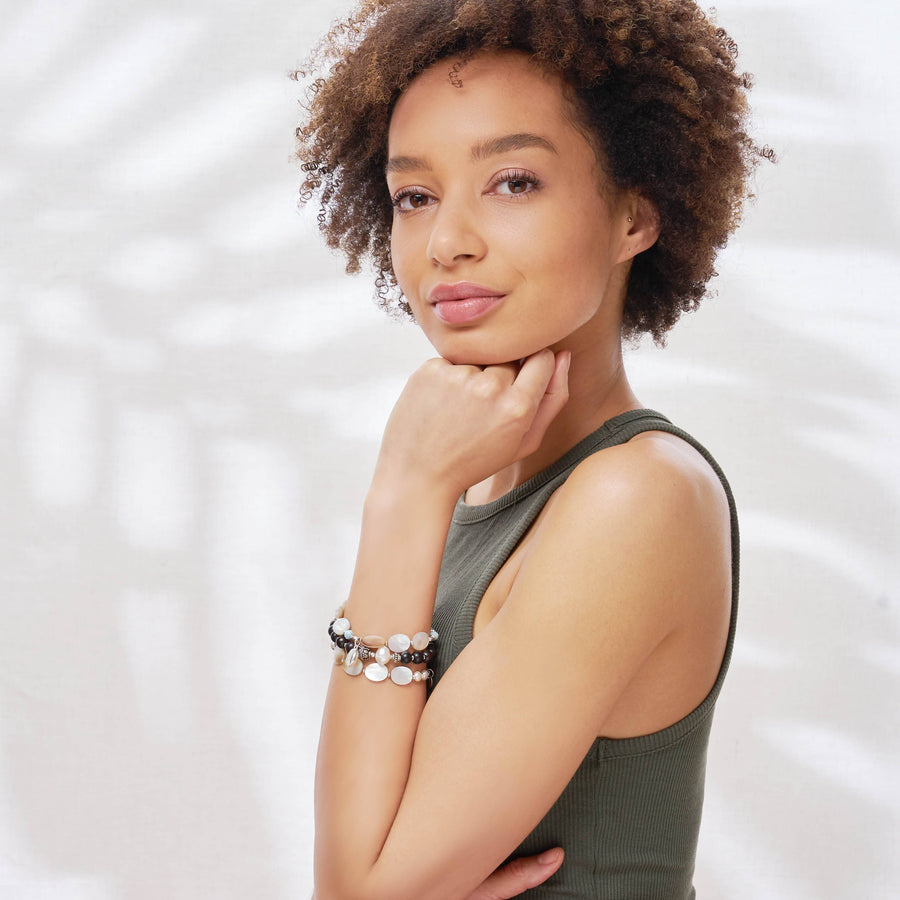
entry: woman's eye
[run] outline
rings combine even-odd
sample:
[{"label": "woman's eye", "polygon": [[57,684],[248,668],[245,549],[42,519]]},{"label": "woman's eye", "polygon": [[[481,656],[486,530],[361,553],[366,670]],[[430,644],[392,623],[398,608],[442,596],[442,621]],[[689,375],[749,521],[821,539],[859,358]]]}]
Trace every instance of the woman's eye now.
[{"label": "woman's eye", "polygon": [[392,202],[395,208],[401,211],[411,211],[420,209],[429,205],[433,198],[426,194],[416,191],[402,192],[394,197]]},{"label": "woman's eye", "polygon": [[514,194],[523,193],[528,189],[529,182],[528,182],[523,179],[515,179],[504,182],[502,186],[508,189],[508,193]]},{"label": "woman's eye", "polygon": [[506,173],[499,179],[495,183],[494,189],[496,193],[508,196],[527,194],[535,190],[538,186],[537,181],[526,173],[517,173]]}]

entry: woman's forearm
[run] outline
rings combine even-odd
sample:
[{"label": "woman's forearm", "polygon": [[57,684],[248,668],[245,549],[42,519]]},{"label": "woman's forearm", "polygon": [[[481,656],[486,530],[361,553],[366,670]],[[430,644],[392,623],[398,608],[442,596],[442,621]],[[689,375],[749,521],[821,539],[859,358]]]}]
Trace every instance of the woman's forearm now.
[{"label": "woman's forearm", "polygon": [[[546,350],[531,355],[523,363],[481,367],[453,364],[444,359],[428,360],[410,378],[388,419],[371,488],[365,505],[357,563],[345,613],[355,634],[388,636],[430,630],[442,555],[455,502],[463,490],[536,450],[548,425],[565,402],[569,353]],[[409,896],[435,895],[436,884],[410,883],[410,871],[393,871],[401,856],[395,851],[388,860],[381,857],[404,797],[425,696],[425,684],[373,683],[335,668],[329,686],[318,753],[316,783],[316,883],[318,900],[374,900],[399,890]],[[433,813],[427,795],[419,793],[416,808],[403,807],[406,826],[421,817],[424,826]]]},{"label": "woman's forearm", "polygon": [[[391,682],[373,683],[363,676],[350,676],[340,667],[334,667],[327,695],[316,769],[316,887],[318,900],[343,900],[366,895],[366,882],[389,832],[406,785],[418,722],[425,702],[425,682],[400,686]],[[430,485],[412,483],[409,478],[376,477],[365,504],[357,562],[345,613],[356,635],[378,634],[384,637],[430,630],[440,564],[455,497]]]}]

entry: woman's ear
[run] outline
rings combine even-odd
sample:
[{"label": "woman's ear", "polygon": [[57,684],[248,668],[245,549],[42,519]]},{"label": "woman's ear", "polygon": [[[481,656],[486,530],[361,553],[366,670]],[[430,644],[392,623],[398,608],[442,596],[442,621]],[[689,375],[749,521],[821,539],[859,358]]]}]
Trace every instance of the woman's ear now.
[{"label": "woman's ear", "polygon": [[620,248],[619,262],[624,262],[632,259],[655,244],[660,234],[660,216],[655,206],[651,201],[639,194],[632,194],[623,206],[622,238]]}]

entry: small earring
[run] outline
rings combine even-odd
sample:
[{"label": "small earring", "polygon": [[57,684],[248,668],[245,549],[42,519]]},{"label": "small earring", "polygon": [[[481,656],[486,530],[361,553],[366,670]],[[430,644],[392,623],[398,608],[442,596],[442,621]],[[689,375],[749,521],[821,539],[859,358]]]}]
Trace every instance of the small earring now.
[{"label": "small earring", "polygon": [[631,223],[633,222],[632,216],[631,218],[630,215],[627,219],[628,222]]}]

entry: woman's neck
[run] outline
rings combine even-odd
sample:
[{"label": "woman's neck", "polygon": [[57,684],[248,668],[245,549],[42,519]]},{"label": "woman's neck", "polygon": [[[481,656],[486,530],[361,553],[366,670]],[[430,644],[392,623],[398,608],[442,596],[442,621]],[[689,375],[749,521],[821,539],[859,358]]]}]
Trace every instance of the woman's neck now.
[{"label": "woman's neck", "polygon": [[569,400],[548,428],[537,451],[501,470],[468,490],[465,501],[471,505],[490,502],[523,483],[556,461],[581,440],[611,418],[641,405],[631,389],[623,365],[620,339],[616,333],[616,339],[598,343],[588,340],[573,340],[574,336],[553,350],[569,349],[572,353],[568,384]]}]

